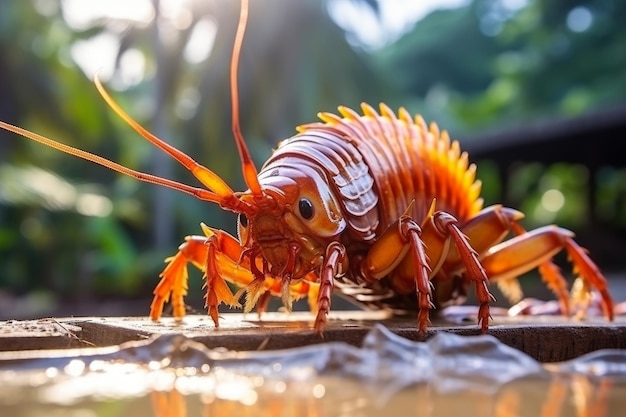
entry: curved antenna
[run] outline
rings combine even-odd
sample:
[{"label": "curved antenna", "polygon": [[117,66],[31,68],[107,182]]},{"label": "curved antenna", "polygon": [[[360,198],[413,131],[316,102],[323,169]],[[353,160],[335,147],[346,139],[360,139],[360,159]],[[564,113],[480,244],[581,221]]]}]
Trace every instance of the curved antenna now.
[{"label": "curved antenna", "polygon": [[241,131],[239,119],[239,102],[237,76],[239,60],[248,17],[248,0],[241,0],[241,6],[240,17],[237,29],[231,62],[230,77],[232,112],[232,127],[233,133],[240,157],[241,161],[244,180],[246,184],[255,196],[262,196],[262,190],[257,177],[258,173],[244,139]]},{"label": "curved antenna", "polygon": [[201,165],[188,155],[168,144],[151,133],[144,128],[121,108],[112,98],[103,86],[98,77],[98,73],[95,74],[94,81],[97,89],[102,97],[112,110],[140,135],[175,159],[186,168],[204,185],[212,191],[223,197],[229,197],[234,193],[227,183],[211,170]]}]

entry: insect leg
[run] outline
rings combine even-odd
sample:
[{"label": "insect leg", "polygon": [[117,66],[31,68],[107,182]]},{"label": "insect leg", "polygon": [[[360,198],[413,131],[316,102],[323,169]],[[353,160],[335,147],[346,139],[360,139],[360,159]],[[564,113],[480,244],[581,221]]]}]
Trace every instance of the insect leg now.
[{"label": "insect leg", "polygon": [[[540,275],[547,286],[555,295],[559,301],[559,305],[564,316],[570,316],[570,299],[568,293],[568,284],[560,271],[560,269],[550,258],[540,264],[538,268]],[[528,232],[517,222],[511,222],[511,228],[516,235],[520,236],[525,234]]]},{"label": "insect leg", "polygon": [[219,325],[217,307],[222,301],[231,306],[238,306],[239,304],[224,280],[232,282],[240,286],[248,285],[252,280],[252,275],[246,265],[239,265],[238,261],[242,250],[237,240],[224,231],[210,228],[202,224],[205,236],[188,236],[180,247],[177,254],[167,259],[168,264],[160,275],[161,279],[154,291],[154,298],[151,305],[150,316],[156,322],[161,316],[164,303],[171,299],[174,310],[173,314],[176,320],[181,320],[185,314],[185,305],[183,299],[187,293],[188,283],[187,263],[191,263],[205,273],[206,299],[206,304],[208,312],[217,327]]},{"label": "insect leg", "polygon": [[[484,209],[460,225],[461,230],[467,237],[472,246],[478,253],[481,260],[494,245],[501,243],[511,232],[520,235],[527,232],[518,222],[524,218],[524,214],[516,210],[498,205],[494,205]],[[549,259],[539,265],[538,269],[543,280],[553,292],[559,301],[562,311],[569,316],[569,303],[568,284],[558,267]],[[490,281],[494,282],[511,303],[518,303],[523,297],[523,292],[516,275],[509,275],[504,279],[495,279],[490,275]],[[452,275],[462,271],[463,265],[460,255],[455,248],[451,248],[446,260],[445,270]]]},{"label": "insect leg", "polygon": [[[285,296],[284,280],[268,275],[263,264],[263,259],[253,251],[245,252],[236,238],[221,230],[208,227],[202,224],[206,236],[205,241],[207,248],[207,253],[204,263],[199,268],[206,272],[206,307],[217,326],[217,308],[220,303],[224,302],[232,307],[238,307],[240,295],[245,292],[246,296],[244,312],[250,312],[255,306],[259,317],[266,311],[271,296]],[[290,283],[288,289],[290,299],[295,300],[308,296],[311,311],[317,312],[319,286],[316,273],[310,273],[304,279],[294,283]],[[241,289],[233,296],[225,281],[235,284]]]},{"label": "insect leg", "polygon": [[326,255],[321,269],[320,278],[320,283],[317,304],[317,314],[314,326],[315,333],[321,336],[327,320],[327,315],[330,309],[331,301],[331,297],[334,287],[334,277],[342,273],[343,265],[345,259],[346,251],[345,247],[341,243],[334,241],[326,248]]},{"label": "insect leg", "polygon": [[272,295],[270,291],[264,291],[260,296],[256,304],[256,310],[260,319],[261,315],[267,311],[270,300]]},{"label": "insect leg", "polygon": [[494,299],[493,295],[489,292],[488,288],[489,280],[485,269],[478,258],[478,253],[474,247],[469,243],[468,239],[461,230],[457,219],[448,213],[440,211],[434,214],[433,219],[434,224],[440,233],[451,237],[454,243],[454,247],[460,256],[465,272],[465,276],[475,283],[476,292],[476,296],[479,303],[478,323],[484,333],[488,328],[489,310],[489,302]]},{"label": "insect leg", "polygon": [[154,321],[158,321],[161,316],[164,304],[171,300],[173,308],[173,316],[178,322],[185,316],[185,308],[184,297],[187,293],[188,285],[188,278],[187,263],[191,262],[202,269],[201,265],[207,256],[207,248],[205,244],[207,238],[203,236],[188,236],[183,244],[179,245],[179,251],[173,256],[166,259],[167,265],[160,275],[160,281],[153,291],[154,297],[150,309],[150,318]]},{"label": "insect leg", "polygon": [[320,286],[317,280],[318,278],[316,272],[310,272],[305,278],[305,279],[295,284],[292,284],[291,288],[296,294],[295,299],[302,298],[306,293],[307,297],[307,302],[310,310],[313,314],[317,314],[319,311],[319,301]]},{"label": "insect leg", "polygon": [[[254,280],[250,281],[247,285],[244,282],[245,277],[238,278],[234,282],[243,287],[234,297],[238,299],[241,292],[248,291],[248,295],[246,301],[254,299],[247,311],[244,306],[244,312],[249,311],[253,308],[255,308],[260,317],[267,309],[270,300],[272,296],[281,297],[283,294],[283,287],[282,280],[270,276],[266,276],[261,283],[259,280],[257,291],[258,297],[254,298],[255,290],[250,295],[250,288],[257,285]],[[302,280],[289,285],[290,296],[293,301],[297,301],[306,296],[310,310],[315,315],[318,310],[318,299],[320,286],[317,282],[317,273],[311,272]],[[221,266],[222,270],[224,270],[224,265]],[[234,268],[241,268],[235,265]]]},{"label": "insect leg", "polygon": [[406,213],[400,219],[387,228],[377,241],[370,249],[361,267],[361,274],[364,279],[371,281],[384,278],[394,271],[402,262],[410,251],[410,255],[412,270],[410,274],[414,279],[414,286],[416,291],[419,311],[418,316],[418,327],[420,332],[424,333],[428,325],[430,309],[434,308],[432,301],[432,286],[429,276],[431,269],[428,263],[424,243],[421,236],[422,230],[418,224]]},{"label": "insect leg", "polygon": [[507,279],[512,276],[518,276],[538,266],[545,265],[559,252],[565,248],[574,267],[574,272],[580,276],[584,292],[588,295],[589,289],[594,288],[600,293],[605,316],[611,321],[614,315],[613,302],[609,293],[606,279],[595,264],[589,257],[584,249],[575,242],[573,238],[574,234],[569,230],[553,226],[547,226],[526,232],[518,225],[518,236],[494,246],[487,252],[487,256],[482,261],[483,265],[489,273],[492,280]]},{"label": "insect leg", "polygon": [[206,243],[208,247],[207,256],[205,262],[205,306],[216,327],[219,327],[218,305],[223,302],[232,307],[240,307],[239,303],[224,280],[234,282],[241,286],[252,281],[252,273],[246,268],[237,264],[241,253],[241,248],[237,240],[226,232],[219,230],[214,230],[215,234],[207,238]]}]

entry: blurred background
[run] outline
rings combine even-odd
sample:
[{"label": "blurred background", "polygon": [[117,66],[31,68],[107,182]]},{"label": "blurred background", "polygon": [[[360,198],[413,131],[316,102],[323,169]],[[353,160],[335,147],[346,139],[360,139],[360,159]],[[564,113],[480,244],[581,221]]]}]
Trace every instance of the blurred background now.
[{"label": "blurred background", "polygon": [[[618,0],[417,0],[252,0],[239,73],[242,131],[259,166],[279,139],[294,135],[296,125],[314,121],[318,111],[334,111],[340,103],[357,109],[361,101],[403,106],[448,130],[470,154],[483,181],[486,204],[504,203],[525,211],[527,229],[554,222],[576,231],[580,242],[619,288],[626,240],[626,160],[620,150],[626,129],[626,2]],[[234,189],[244,189],[232,134],[228,72],[240,2],[231,0],[4,0],[0,15],[0,119],[105,157],[132,168],[195,185],[194,178],[139,137],[107,108],[90,81],[96,71],[123,108],[150,130],[221,175]],[[0,135],[0,318],[23,318],[49,315],[132,314],[145,315],[165,257],[172,255],[186,234],[200,234],[200,221],[235,233],[235,215],[185,195],[120,176],[108,170],[3,131]],[[203,306],[200,273],[191,273],[189,304],[199,312]],[[537,275],[529,274],[522,283],[531,295],[544,293]],[[564,256],[557,258],[569,273]]]}]

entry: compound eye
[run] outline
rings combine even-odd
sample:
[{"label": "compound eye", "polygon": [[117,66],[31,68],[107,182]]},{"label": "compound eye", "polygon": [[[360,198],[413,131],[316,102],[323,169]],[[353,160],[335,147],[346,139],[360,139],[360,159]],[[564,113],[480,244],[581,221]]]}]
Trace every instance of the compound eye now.
[{"label": "compound eye", "polygon": [[242,227],[245,228],[248,226],[248,220],[245,214],[240,214],[239,217],[239,222]]},{"label": "compound eye", "polygon": [[308,220],[312,218],[314,214],[314,209],[313,205],[308,199],[304,198],[302,198],[299,202],[299,210],[300,214],[304,219]]}]

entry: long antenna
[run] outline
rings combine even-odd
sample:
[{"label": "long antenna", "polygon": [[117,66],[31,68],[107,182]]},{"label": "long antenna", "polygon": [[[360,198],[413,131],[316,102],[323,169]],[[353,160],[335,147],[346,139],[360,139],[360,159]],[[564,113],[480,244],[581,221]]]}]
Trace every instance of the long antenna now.
[{"label": "long antenna", "polygon": [[232,112],[232,129],[233,133],[241,160],[243,175],[245,183],[255,196],[262,196],[262,190],[257,175],[258,173],[241,132],[239,117],[239,101],[237,75],[240,55],[248,17],[248,0],[241,0],[241,6],[240,17],[237,29],[231,62],[230,77]]},{"label": "long antenna", "polygon": [[102,157],[74,147],[60,143],[46,137],[16,126],[0,121],[0,128],[22,136],[63,152],[89,161],[100,165],[125,175],[136,178],[138,180],[163,186],[192,195],[202,200],[214,202],[220,204],[223,200],[223,194],[218,194],[208,190],[191,186],[171,180],[131,169]]}]

